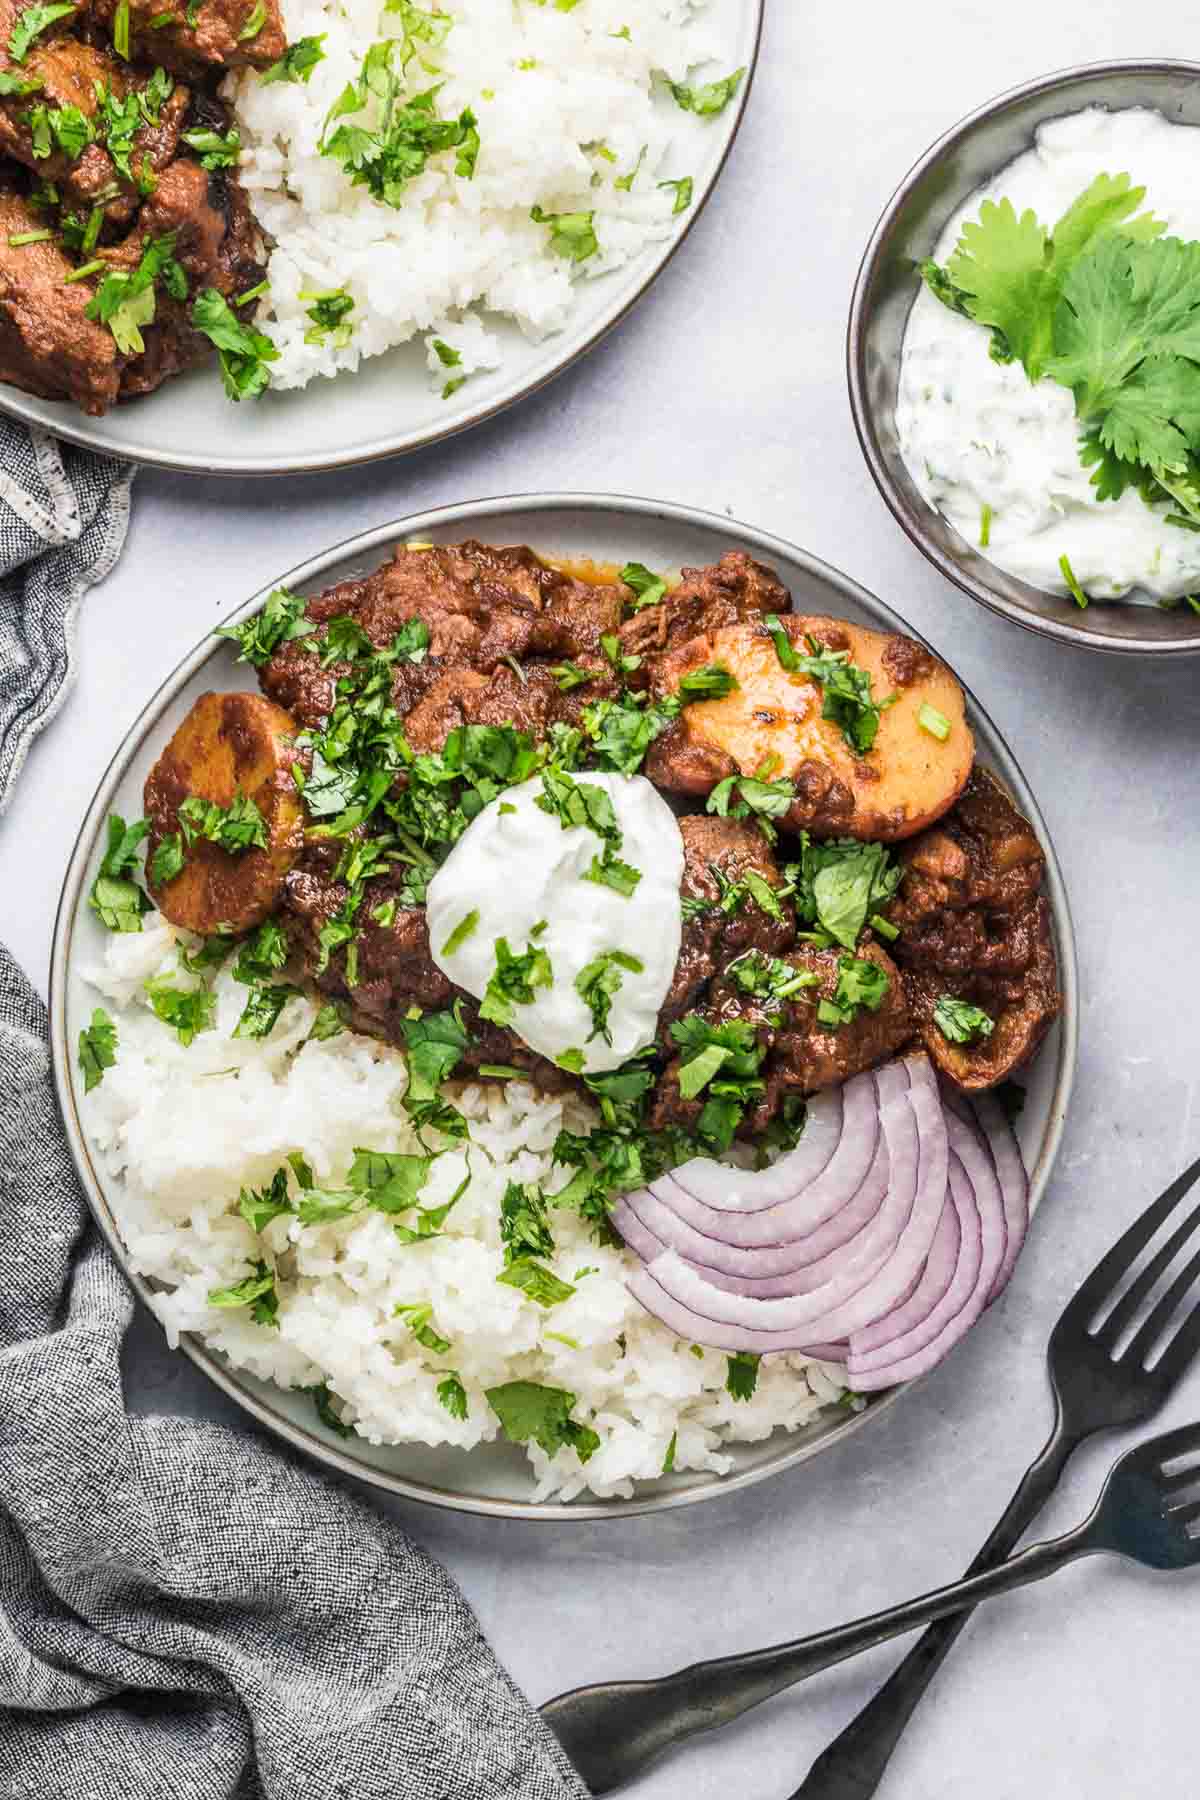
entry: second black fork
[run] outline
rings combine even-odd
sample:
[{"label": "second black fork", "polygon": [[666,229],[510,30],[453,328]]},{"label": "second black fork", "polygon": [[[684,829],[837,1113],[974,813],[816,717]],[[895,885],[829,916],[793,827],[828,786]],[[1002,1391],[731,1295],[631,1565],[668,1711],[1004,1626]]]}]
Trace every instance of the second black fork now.
[{"label": "second black fork", "polygon": [[[1121,1293],[1121,1285],[1200,1176],[1200,1158],[1172,1183],[1101,1260],[1064,1310],[1049,1340],[1048,1367],[1055,1400],[1055,1423],[1045,1446],[1026,1472],[1009,1505],[967,1572],[971,1576],[1004,1561],[1046,1504],[1075,1448],[1095,1434],[1144,1422],[1161,1410],[1200,1348],[1200,1304],[1193,1307],[1152,1365],[1147,1362],[1200,1274],[1200,1250],[1188,1259],[1126,1345],[1122,1343],[1142,1308],[1185,1245],[1200,1233],[1200,1205],[1192,1210]],[[873,1698],[817,1759],[791,1800],[868,1800],[876,1793],[893,1752],[915,1709],[972,1614],[966,1610],[929,1627]]]}]

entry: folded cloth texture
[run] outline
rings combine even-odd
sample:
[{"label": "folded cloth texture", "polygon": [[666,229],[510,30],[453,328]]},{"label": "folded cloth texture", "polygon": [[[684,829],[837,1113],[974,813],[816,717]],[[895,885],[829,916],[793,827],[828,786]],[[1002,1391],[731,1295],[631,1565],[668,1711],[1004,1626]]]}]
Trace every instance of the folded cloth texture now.
[{"label": "folded cloth texture", "polygon": [[110,572],[124,544],[129,520],[132,473],[130,466],[61,444],[41,431],[9,419],[0,419],[0,813],[33,738],[53,717],[67,693],[73,671],[75,617],[84,592]]},{"label": "folded cloth texture", "polygon": [[[586,1791],[552,1735],[494,1658],[453,1580],[392,1522],[272,1443],[204,1421],[126,1415],[119,1357],[134,1298],[93,1225],[69,1153],[52,1085],[45,1011],[23,974],[0,946],[0,1800],[512,1800],[585,1800]],[[8,425],[0,425],[5,458],[0,483],[0,551],[7,567],[0,618],[0,801],[38,716],[45,722],[66,677],[71,610],[120,550],[129,478],[43,442],[18,455]],[[33,524],[12,501],[12,482],[25,479],[21,492],[46,515]],[[23,526],[33,564],[13,561]],[[49,474],[39,501],[30,468]],[[73,491],[69,506],[57,484],[60,471]]]}]

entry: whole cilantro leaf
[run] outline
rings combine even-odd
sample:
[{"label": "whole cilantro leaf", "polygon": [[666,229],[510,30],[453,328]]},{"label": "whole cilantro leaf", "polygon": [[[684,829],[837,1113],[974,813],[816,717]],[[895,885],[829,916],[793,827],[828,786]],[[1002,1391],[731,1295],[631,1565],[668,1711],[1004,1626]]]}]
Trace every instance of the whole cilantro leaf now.
[{"label": "whole cilantro leaf", "polygon": [[535,1442],[550,1456],[563,1447],[575,1448],[581,1462],[587,1462],[601,1442],[594,1431],[570,1418],[577,1396],[570,1391],[527,1381],[513,1381],[486,1390],[486,1397],[506,1436],[514,1443]]}]

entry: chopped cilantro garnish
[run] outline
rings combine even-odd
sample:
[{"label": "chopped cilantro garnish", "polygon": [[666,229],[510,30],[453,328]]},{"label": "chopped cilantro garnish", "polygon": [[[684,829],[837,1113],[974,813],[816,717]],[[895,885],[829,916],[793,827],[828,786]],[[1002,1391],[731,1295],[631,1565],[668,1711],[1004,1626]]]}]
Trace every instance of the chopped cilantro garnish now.
[{"label": "chopped cilantro garnish", "polygon": [[768,781],[748,776],[731,776],[724,779],[713,788],[706,803],[706,810],[722,817],[746,818],[754,816],[769,842],[773,842],[776,834],[772,821],[785,815],[795,798],[795,787],[789,779]]},{"label": "chopped cilantro garnish", "polygon": [[323,45],[327,34],[323,33],[316,36],[302,37],[288,47],[283,56],[260,73],[260,81],[265,84],[283,81],[291,83],[308,83],[314,68],[324,59]]},{"label": "chopped cilantro garnish", "polygon": [[679,1087],[683,1099],[696,1098],[706,1087],[710,1093],[696,1127],[700,1136],[716,1149],[728,1149],[748,1104],[762,1093],[764,1086],[759,1074],[764,1054],[750,1021],[732,1020],[713,1025],[694,1012],[670,1024],[671,1036],[680,1049]]},{"label": "chopped cilantro garnish", "polygon": [[35,39],[43,33],[58,20],[73,15],[77,8],[67,0],[62,3],[34,5],[26,8],[19,15],[8,39],[8,51],[16,63],[23,62]]},{"label": "chopped cilantro garnish", "polygon": [[672,1472],[675,1467],[677,1444],[677,1431],[672,1433],[664,1457],[661,1469],[661,1473],[665,1475]]},{"label": "chopped cilantro garnish", "polygon": [[550,671],[561,691],[568,692],[595,679],[595,672],[583,668],[573,661],[569,660],[553,666]]},{"label": "chopped cilantro garnish", "polygon": [[308,1036],[315,1041],[325,1041],[340,1034],[347,1027],[338,1008],[335,1003],[326,1003],[319,1008]]},{"label": "chopped cilantro garnish", "polygon": [[818,985],[819,977],[813,972],[753,948],[729,963],[726,974],[742,992],[759,999],[785,1000],[806,989]]},{"label": "chopped cilantro garnish", "polygon": [[206,986],[190,989],[177,988],[168,978],[160,977],[145,983],[144,990],[157,1017],[176,1031],[180,1042],[185,1047],[190,1046],[196,1036],[214,1025],[216,1003],[214,993]]},{"label": "chopped cilantro garnish", "polygon": [[876,1012],[882,1005],[890,986],[889,978],[881,966],[868,959],[842,955],[838,962],[838,980],[833,998],[820,1000],[817,1012],[819,1022],[827,1027],[836,1028],[855,1019],[861,1011]]},{"label": "chopped cilantro garnish", "polygon": [[239,645],[239,659],[260,667],[266,663],[282,643],[311,634],[316,628],[314,622],[305,616],[306,599],[283,588],[277,588],[271,592],[262,610],[240,625],[220,627],[214,635],[231,639]]},{"label": "chopped cilantro garnish", "polygon": [[352,1436],[352,1427],[345,1422],[333,1404],[334,1397],[327,1382],[310,1386],[305,1391],[311,1396],[319,1421],[343,1439]]},{"label": "chopped cilantro garnish", "polygon": [[670,83],[670,90],[677,103],[683,110],[690,111],[700,116],[713,116],[721,113],[737,92],[746,71],[744,65],[725,77],[700,85],[692,85],[685,83]]},{"label": "chopped cilantro garnish", "polygon": [[264,0],[254,0],[254,4],[245,19],[237,35],[237,42],[242,43],[251,41],[260,34],[266,21],[267,14]]},{"label": "chopped cilantro garnish", "polygon": [[78,1063],[84,1078],[85,1092],[90,1092],[102,1081],[104,1072],[115,1065],[118,1040],[117,1030],[110,1016],[103,1008],[97,1007],[93,1012],[90,1025],[80,1032],[78,1042]]},{"label": "chopped cilantro garnish", "polygon": [[151,902],[132,876],[138,865],[137,852],[149,829],[147,822],[141,819],[128,826],[119,814],[110,814],[107,824],[107,844],[89,898],[89,906],[109,930],[124,933],[140,931],[142,915],[151,908]]},{"label": "chopped cilantro garnish", "polygon": [[453,367],[461,365],[462,358],[459,352],[440,338],[434,338],[432,342],[432,347],[443,367]]},{"label": "chopped cilantro garnish", "polygon": [[343,288],[334,290],[302,290],[297,297],[301,300],[314,302],[307,307],[307,316],[312,322],[305,334],[305,342],[318,345],[328,342],[330,347],[336,350],[346,347],[353,335],[354,325],[350,317],[355,307],[355,299]]},{"label": "chopped cilantro garnish", "polygon": [[751,1352],[736,1352],[727,1357],[726,1390],[735,1401],[749,1401],[756,1391],[761,1356]]},{"label": "chopped cilantro garnish", "polygon": [[480,1018],[505,1027],[512,1023],[515,1005],[527,1005],[533,1003],[536,989],[553,985],[553,971],[549,957],[545,951],[530,943],[521,955],[513,953],[506,938],[501,937],[494,942],[496,964],[480,1006]]},{"label": "chopped cilantro garnish", "polygon": [[599,1447],[600,1439],[593,1430],[570,1418],[577,1397],[569,1391],[528,1381],[518,1380],[487,1389],[486,1397],[506,1436],[514,1443],[536,1442],[546,1454],[552,1456],[562,1447],[573,1448],[585,1464]]},{"label": "chopped cilantro garnish", "polygon": [[471,909],[451,932],[442,946],[441,955],[446,957],[451,955],[462,946],[478,927],[480,916],[479,909]]},{"label": "chopped cilantro garnish", "polygon": [[[403,93],[406,63],[404,40],[387,39],[375,43],[366,51],[357,80],[349,82],[328,112],[318,150],[341,164],[353,185],[365,185],[375,201],[395,207],[401,204],[406,183],[424,170],[429,156],[455,148],[457,174],[470,178],[479,149],[478,121],[468,107],[455,119],[441,119],[435,111],[439,85],[406,97]],[[365,123],[336,123],[362,114]]]},{"label": "chopped cilantro garnish", "polygon": [[301,990],[290,984],[255,983],[252,987],[233,1033],[236,1038],[263,1039],[270,1035],[288,999],[299,994]]},{"label": "chopped cilantro garnish", "polygon": [[274,1219],[293,1211],[289,1194],[287,1168],[281,1167],[276,1170],[270,1186],[261,1190],[241,1189],[239,1197],[238,1210],[242,1218],[256,1235],[261,1233]]},{"label": "chopped cilantro garnish", "polygon": [[848,745],[859,755],[866,755],[875,743],[882,712],[895,703],[899,695],[892,693],[877,703],[872,696],[872,679],[870,673],[850,662],[850,651],[830,652],[811,637],[807,639],[811,655],[798,658],[797,669],[817,681],[825,691],[822,717],[838,725]]},{"label": "chopped cilantro garnish", "polygon": [[254,1323],[278,1328],[278,1299],[274,1269],[263,1260],[254,1264],[251,1274],[233,1286],[211,1289],[207,1295],[208,1304],[215,1307],[233,1309],[249,1306]]},{"label": "chopped cilantro garnish", "polygon": [[532,1301],[547,1309],[568,1300],[576,1291],[573,1285],[563,1281],[541,1263],[528,1256],[512,1259],[497,1278],[500,1283],[519,1289]]},{"label": "chopped cilantro garnish", "polygon": [[934,1021],[942,1035],[949,1041],[960,1044],[968,1044],[988,1038],[994,1030],[995,1021],[986,1011],[970,1003],[945,993],[936,1001],[933,1015]]},{"label": "chopped cilantro garnish", "polygon": [[257,397],[266,387],[269,377],[268,365],[278,359],[279,351],[267,336],[237,319],[224,298],[217,290],[208,287],[197,296],[191,308],[191,322],[195,329],[208,337],[218,350],[226,395],[236,401]]},{"label": "chopped cilantro garnish", "polygon": [[642,973],[645,965],[639,958],[619,950],[612,950],[601,954],[583,967],[575,979],[575,988],[588,1007],[592,1018],[592,1027],[587,1043],[599,1035],[607,1045],[613,1044],[608,1024],[612,1001],[623,982],[623,972]]},{"label": "chopped cilantro garnish", "polygon": [[665,579],[653,573],[641,563],[629,562],[623,566],[619,573],[619,579],[634,595],[632,606],[634,611],[659,603],[667,592]]},{"label": "chopped cilantro garnish", "polygon": [[676,179],[660,181],[657,187],[674,191],[673,215],[677,215],[685,211],[691,206],[693,195],[693,178],[689,176]]},{"label": "chopped cilantro garnish", "polygon": [[198,837],[213,842],[229,854],[240,854],[254,847],[266,849],[268,840],[265,817],[253,799],[238,792],[227,808],[192,794],[180,804],[177,814],[185,842],[190,846]]},{"label": "chopped cilantro garnish", "polygon": [[436,1390],[438,1400],[453,1419],[461,1421],[466,1419],[468,1412],[468,1402],[464,1384],[456,1371],[450,1371],[439,1383]]},{"label": "chopped cilantro garnish", "polygon": [[696,669],[683,676],[678,685],[679,696],[683,702],[722,698],[738,688],[739,684],[734,676],[723,664],[713,663]]},{"label": "chopped cilantro garnish", "polygon": [[235,127],[223,134],[211,129],[198,128],[182,133],[183,141],[196,151],[202,167],[209,171],[236,166],[240,154],[241,142],[239,130]]},{"label": "chopped cilantro garnish", "polygon": [[893,898],[904,872],[884,845],[848,839],[811,843],[807,833],[801,833],[801,861],[785,866],[786,878],[794,893],[797,916],[801,924],[817,927],[847,950],[854,950],[869,913]]},{"label": "chopped cilantro garnish", "polygon": [[546,212],[538,205],[534,205],[529,215],[535,223],[547,225],[550,229],[550,247],[560,255],[578,263],[599,252],[599,244],[594,228],[595,211],[552,214]]},{"label": "chopped cilantro garnish", "polygon": [[[1079,608],[1086,610],[1088,604],[1088,598],[1077,578],[1065,552],[1059,559],[1059,567],[1063,580]],[[1197,490],[1197,504],[1200,505],[1200,490]],[[1200,388],[1197,389],[1197,398],[1200,399]]]},{"label": "chopped cilantro garnish", "polygon": [[433,1307],[427,1303],[400,1303],[393,1308],[393,1316],[403,1320],[414,1338],[420,1345],[436,1354],[446,1354],[451,1348],[450,1341],[439,1334],[432,1323]]}]

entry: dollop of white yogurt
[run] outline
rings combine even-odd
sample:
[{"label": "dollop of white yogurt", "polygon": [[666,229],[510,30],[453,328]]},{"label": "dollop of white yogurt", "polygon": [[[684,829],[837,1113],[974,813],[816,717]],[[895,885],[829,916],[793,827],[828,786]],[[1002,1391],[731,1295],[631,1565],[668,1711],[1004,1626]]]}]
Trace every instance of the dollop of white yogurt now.
[{"label": "dollop of white yogurt", "polygon": [[[914,303],[903,342],[896,419],[901,454],[922,495],[986,558],[1045,592],[1069,592],[1059,561],[1065,555],[1080,586],[1092,598],[1151,602],[1200,592],[1200,534],[1167,523],[1168,505],[1149,507],[1133,489],[1116,501],[1099,501],[1080,456],[1073,394],[1049,378],[1032,385],[1020,363],[998,364],[989,357],[989,330],[949,310],[924,288]],[[934,255],[944,265],[967,221],[977,218],[983,201],[1008,198],[1018,213],[1030,208],[1049,230],[1099,173],[1126,174],[1147,192],[1141,208],[1165,220],[1170,235],[1200,239],[1200,128],[1172,124],[1156,111],[1138,108],[1110,112],[1096,107],[1042,125],[1033,146],[972,196],[947,226]]]},{"label": "dollop of white yogurt", "polygon": [[[590,828],[562,825],[558,816],[536,805],[544,790],[540,776],[505,791],[473,820],[427,888],[427,913],[433,960],[453,982],[481,1000],[496,967],[496,942],[503,937],[515,956],[533,947],[546,951],[552,969],[552,983],[534,989],[532,1002],[514,1005],[511,1027],[531,1049],[553,1060],[577,1050],[587,1073],[613,1069],[655,1039],[658,1015],[672,980],[681,944],[683,843],[675,815],[644,776],[582,772],[573,779],[601,787],[610,796],[622,838],[619,857],[642,876],[630,896],[584,877],[604,843]],[[612,997],[607,1027],[612,1043],[593,1033],[593,1014],[574,983],[595,958],[617,951],[642,966],[621,968],[621,984]],[[479,918],[463,936],[460,929],[474,912]]]}]

